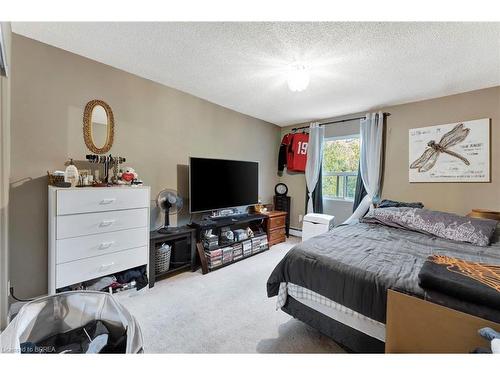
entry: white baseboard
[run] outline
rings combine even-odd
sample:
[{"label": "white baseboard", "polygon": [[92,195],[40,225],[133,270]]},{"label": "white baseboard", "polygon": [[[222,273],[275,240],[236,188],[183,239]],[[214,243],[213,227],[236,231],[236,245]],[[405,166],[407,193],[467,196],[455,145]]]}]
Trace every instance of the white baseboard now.
[{"label": "white baseboard", "polygon": [[302,231],[297,229],[290,228],[289,232],[290,234],[290,235],[298,237],[302,237]]}]

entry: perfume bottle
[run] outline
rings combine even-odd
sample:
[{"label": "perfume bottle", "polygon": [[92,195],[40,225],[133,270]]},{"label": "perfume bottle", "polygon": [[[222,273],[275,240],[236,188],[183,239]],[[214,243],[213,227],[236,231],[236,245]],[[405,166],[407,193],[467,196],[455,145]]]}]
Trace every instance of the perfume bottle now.
[{"label": "perfume bottle", "polygon": [[71,187],[76,187],[78,183],[79,179],[79,175],[78,170],[74,164],[72,159],[70,159],[70,163],[69,164],[66,168],[64,175],[64,181],[67,182],[71,183]]}]

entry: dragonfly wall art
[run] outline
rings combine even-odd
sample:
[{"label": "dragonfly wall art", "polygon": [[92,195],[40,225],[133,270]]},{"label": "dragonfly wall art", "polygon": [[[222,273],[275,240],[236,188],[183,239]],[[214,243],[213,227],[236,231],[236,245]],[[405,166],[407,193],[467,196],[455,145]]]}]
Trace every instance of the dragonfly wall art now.
[{"label": "dragonfly wall art", "polygon": [[484,117],[483,119],[473,120],[409,129],[409,157],[408,162],[409,182],[490,182],[490,119]]},{"label": "dragonfly wall art", "polygon": [[461,160],[465,165],[469,166],[470,164],[468,159],[456,152],[450,150],[448,149],[464,141],[467,137],[469,135],[470,129],[464,127],[463,122],[457,125],[450,131],[443,135],[438,144],[433,140],[427,143],[428,148],[423,153],[423,154],[410,165],[410,169],[416,169],[420,172],[426,172],[432,169],[435,165],[441,153],[445,153]]}]

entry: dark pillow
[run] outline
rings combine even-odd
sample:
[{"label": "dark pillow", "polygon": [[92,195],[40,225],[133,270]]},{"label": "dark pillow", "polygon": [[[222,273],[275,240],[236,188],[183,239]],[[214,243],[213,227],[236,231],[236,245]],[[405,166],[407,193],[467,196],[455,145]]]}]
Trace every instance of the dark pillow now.
[{"label": "dark pillow", "polygon": [[418,208],[422,208],[424,207],[423,203],[419,202],[403,202],[384,199],[380,203],[377,207],[378,208],[382,208],[403,207]]}]

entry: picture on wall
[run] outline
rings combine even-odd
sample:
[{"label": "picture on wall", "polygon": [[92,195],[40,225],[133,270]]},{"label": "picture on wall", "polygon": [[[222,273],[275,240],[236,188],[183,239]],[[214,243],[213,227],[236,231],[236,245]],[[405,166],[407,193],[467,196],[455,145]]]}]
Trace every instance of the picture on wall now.
[{"label": "picture on wall", "polygon": [[490,119],[475,120],[411,129],[409,131],[409,182],[490,182]]}]

